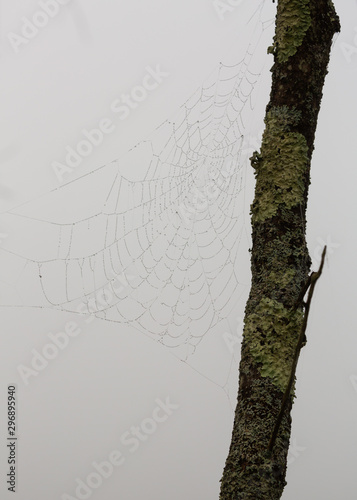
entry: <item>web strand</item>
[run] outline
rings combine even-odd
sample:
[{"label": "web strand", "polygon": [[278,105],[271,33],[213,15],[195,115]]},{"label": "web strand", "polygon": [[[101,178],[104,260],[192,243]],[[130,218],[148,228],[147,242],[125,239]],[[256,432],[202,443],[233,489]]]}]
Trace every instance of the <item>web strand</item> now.
[{"label": "web strand", "polygon": [[[246,168],[249,155],[249,121],[254,105],[254,99],[263,70],[255,60],[267,24],[259,19],[258,26],[241,60],[233,64],[221,63],[204,84],[183,104],[175,117],[162,123],[150,138],[139,143],[123,158],[92,172],[99,183],[107,168],[111,170],[112,177],[100,210],[68,223],[29,215],[29,207],[19,207],[2,215],[14,223],[28,227],[28,231],[41,234],[41,245],[30,250],[31,255],[21,255],[21,246],[0,249],[3,256],[22,262],[20,274],[33,281],[33,290],[27,295],[20,291],[25,306],[48,307],[63,311],[94,315],[103,320],[130,325],[169,349],[185,362],[193,355],[206,334],[230,315],[247,284],[240,281],[237,266],[239,247],[246,236],[244,191],[246,183]],[[128,174],[124,175],[127,160],[132,165],[147,165],[140,180],[131,180]],[[57,189],[56,193],[72,188],[81,193],[81,183],[87,182],[91,174],[87,174]],[[13,286],[21,288],[22,279],[17,276]]]}]

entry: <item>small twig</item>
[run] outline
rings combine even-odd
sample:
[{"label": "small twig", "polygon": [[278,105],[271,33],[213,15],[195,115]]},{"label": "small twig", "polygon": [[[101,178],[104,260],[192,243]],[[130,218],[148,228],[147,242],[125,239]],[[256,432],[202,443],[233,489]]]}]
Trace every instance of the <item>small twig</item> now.
[{"label": "small twig", "polygon": [[[303,345],[306,340],[306,331],[309,312],[312,298],[317,280],[318,280],[322,273],[326,254],[327,247],[325,246],[322,253],[321,262],[317,272],[312,272],[303,288],[296,304],[292,311],[295,311],[302,303],[305,307],[305,313],[294,355],[290,376],[282,401],[280,410],[268,446],[268,451],[271,452],[273,448],[280,426],[284,414],[295,376],[298,361],[300,352]],[[309,289],[308,298],[304,304],[303,299],[308,289]]]}]

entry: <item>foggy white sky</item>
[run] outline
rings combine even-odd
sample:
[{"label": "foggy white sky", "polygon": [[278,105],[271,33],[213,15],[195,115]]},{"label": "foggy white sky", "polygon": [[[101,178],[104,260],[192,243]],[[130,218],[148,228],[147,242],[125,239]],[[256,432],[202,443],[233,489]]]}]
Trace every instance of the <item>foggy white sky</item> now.
[{"label": "foggy white sky", "polygon": [[[3,344],[1,366],[3,389],[1,468],[1,498],[12,498],[6,489],[5,384],[18,383],[18,474],[17,499],[60,500],[65,493],[75,498],[76,478],[84,479],[95,470],[92,463],[106,461],[114,449],[123,452],[124,462],[91,494],[92,499],[159,500],[218,499],[220,479],[230,441],[233,412],[223,388],[230,370],[231,354],[217,329],[200,345],[194,362],[189,366],[129,326],[96,319],[90,323],[73,314],[49,309],[1,307]],[[137,143],[149,136],[158,125],[171,116],[218,65],[245,46],[249,31],[246,24],[261,2],[244,0],[221,20],[210,0],[153,1],[135,0],[124,2],[69,0],[27,43],[19,44],[17,53],[9,38],[10,32],[20,35],[25,18],[31,19],[41,8],[37,1],[1,1],[1,60],[0,105],[1,141],[0,221],[1,245],[26,255],[33,246],[40,249],[46,237],[39,232],[23,246],[26,223],[19,227],[5,212],[60,186],[51,164],[64,161],[67,146],[74,147],[83,139],[82,129],[96,128],[101,120],[111,118],[114,129],[65,179],[69,182],[123,155]],[[357,447],[357,382],[355,300],[354,276],[357,241],[355,229],[356,208],[354,155],[357,60],[357,2],[335,0],[343,31],[335,41],[320,114],[314,152],[308,214],[308,241],[311,254],[316,263],[323,245],[328,244],[328,261],[315,295],[307,332],[308,342],[299,360],[296,402],[293,411],[293,427],[289,469],[283,499],[350,500],[355,499]],[[66,221],[94,212],[103,185],[94,183],[74,189],[71,196],[58,191],[50,202],[22,206],[21,213],[32,216],[45,205],[43,216]],[[62,331],[69,321],[75,321],[82,331],[26,386],[18,373],[19,364],[30,366],[33,348],[40,352],[49,340],[48,334]],[[148,67],[158,66],[169,75],[122,121],[112,112],[111,105],[119,96],[141,83]],[[152,416],[158,400],[168,399],[179,406],[133,451],[120,441],[123,434]],[[257,111],[252,118],[253,145],[261,130],[264,108],[268,98],[271,57],[261,51],[262,65],[266,59],[265,73],[257,97]],[[0,266],[0,304],[18,304],[18,296],[9,274],[21,272],[4,261]],[[248,285],[232,316],[233,334],[243,312]],[[240,265],[244,283],[248,283],[249,255],[245,248]],[[228,387],[233,406],[237,365],[233,365]],[[137,166],[123,166],[122,172],[133,179],[141,176]],[[267,1],[263,14],[264,19],[274,18],[275,5]],[[253,189],[248,179],[246,207]],[[239,345],[233,346],[238,361]]]}]

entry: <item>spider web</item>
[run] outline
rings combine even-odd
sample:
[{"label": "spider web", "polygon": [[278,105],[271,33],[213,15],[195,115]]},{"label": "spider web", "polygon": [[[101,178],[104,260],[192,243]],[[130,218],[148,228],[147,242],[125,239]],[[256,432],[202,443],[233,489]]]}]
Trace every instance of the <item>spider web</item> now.
[{"label": "spider web", "polygon": [[[255,103],[255,97],[263,72],[261,50],[266,51],[266,43],[262,36],[272,23],[261,21],[259,14],[255,29],[240,61],[229,64],[222,62],[181,107],[173,118],[162,123],[148,139],[140,142],[124,156],[54,190],[46,195],[2,214],[3,224],[11,226],[15,236],[2,246],[1,273],[3,283],[7,282],[7,295],[0,298],[3,306],[47,307],[87,315],[132,326],[169,349],[183,361],[187,361],[205,336],[232,313],[239,297],[247,288],[237,272],[242,239],[249,243],[246,227],[246,168],[251,151],[249,127]],[[75,218],[70,210],[66,215],[64,207],[70,199],[79,201],[83,192],[92,194],[97,208]],[[50,214],[52,206],[61,206],[60,213]],[[131,171],[140,172],[140,178],[135,179],[129,175]],[[26,255],[22,255],[21,248],[26,248]]]}]

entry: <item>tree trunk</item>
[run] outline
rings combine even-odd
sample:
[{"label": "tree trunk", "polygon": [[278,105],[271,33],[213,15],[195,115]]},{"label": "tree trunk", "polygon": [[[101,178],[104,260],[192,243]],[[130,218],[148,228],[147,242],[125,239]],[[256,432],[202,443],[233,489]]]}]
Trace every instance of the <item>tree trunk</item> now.
[{"label": "tree trunk", "polygon": [[253,244],[251,258],[252,284],[245,312],[245,322],[241,356],[238,401],[235,416],[231,445],[221,481],[221,500],[280,500],[285,485],[286,465],[291,429],[291,412],[294,388],[289,397],[272,451],[268,451],[269,442],[276,422],[292,368],[294,354],[304,316],[303,303],[298,304],[298,299],[307,281],[311,262],[307,248],[305,236],[307,199],[310,180],[310,165],[317,121],[333,35],[340,30],[339,20],[331,0],[278,0],[274,45],[267,50],[274,55],[270,101],[266,109],[265,126],[260,153],[254,153],[251,162],[256,178],[255,198],[251,207]]}]

